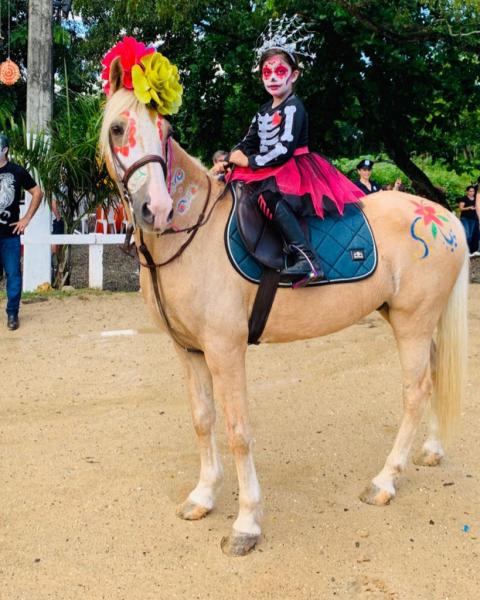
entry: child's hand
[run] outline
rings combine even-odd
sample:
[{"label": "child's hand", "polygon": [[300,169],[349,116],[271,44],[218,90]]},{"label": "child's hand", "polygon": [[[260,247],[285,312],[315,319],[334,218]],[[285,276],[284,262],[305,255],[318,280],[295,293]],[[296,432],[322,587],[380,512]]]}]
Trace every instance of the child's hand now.
[{"label": "child's hand", "polygon": [[248,159],[246,155],[240,150],[235,150],[230,154],[229,161],[229,162],[242,167],[248,167]]}]

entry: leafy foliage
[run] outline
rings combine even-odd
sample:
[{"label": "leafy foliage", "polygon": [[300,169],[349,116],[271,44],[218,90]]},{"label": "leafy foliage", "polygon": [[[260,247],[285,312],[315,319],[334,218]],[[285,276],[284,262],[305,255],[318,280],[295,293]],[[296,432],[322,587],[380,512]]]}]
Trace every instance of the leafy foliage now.
[{"label": "leafy foliage", "polygon": [[[417,191],[441,201],[443,196],[434,184],[445,185],[430,179],[428,166],[414,157],[430,156],[434,164],[444,163],[460,174],[479,164],[480,78],[480,6],[477,0],[332,0],[238,0],[234,4],[229,0],[195,0],[179,3],[163,0],[117,0],[107,3],[96,0],[74,0],[73,9],[83,20],[82,29],[56,27],[54,55],[57,85],[65,89],[63,61],[67,62],[71,89],[84,92],[97,91],[101,57],[125,33],[147,43],[155,40],[167,57],[179,66],[185,88],[183,108],[173,120],[176,135],[189,151],[207,161],[217,148],[229,149],[242,137],[255,110],[267,98],[257,77],[252,72],[253,48],[269,17],[298,12],[315,32],[316,61],[312,68],[305,70],[298,85],[298,93],[304,100],[310,115],[311,147],[331,157],[386,154],[415,184]],[[18,0],[19,16],[14,28],[16,53],[25,48],[25,0]],[[19,86],[14,96],[0,96],[0,114],[25,105]],[[64,107],[60,98],[54,114]]]},{"label": "leafy foliage", "polygon": [[[415,164],[438,186],[444,191],[448,205],[453,209],[456,208],[458,198],[465,195],[466,186],[473,183],[471,175],[467,173],[459,173],[449,168],[442,159],[434,161],[431,157],[413,157]],[[397,178],[401,179],[406,191],[412,193],[416,192],[415,188],[412,183],[394,163],[386,157],[369,157],[376,161],[374,167],[372,178],[384,189],[393,184]],[[352,158],[340,158],[333,161],[336,167],[352,179],[358,178],[356,166],[362,157]]]}]

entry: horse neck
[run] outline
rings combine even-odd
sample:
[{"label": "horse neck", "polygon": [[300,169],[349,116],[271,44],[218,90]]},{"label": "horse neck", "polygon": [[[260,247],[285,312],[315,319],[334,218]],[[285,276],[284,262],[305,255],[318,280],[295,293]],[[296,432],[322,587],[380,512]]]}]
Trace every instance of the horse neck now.
[{"label": "horse neck", "polygon": [[170,173],[170,191],[173,202],[174,215],[172,222],[173,228],[182,229],[194,226],[205,209],[208,213],[223,187],[209,175],[205,168],[198,161],[181,148],[177,142],[172,141],[172,161]]},{"label": "horse neck", "polygon": [[[212,178],[198,160],[189,155],[178,143],[172,140],[170,153],[171,163],[169,167],[168,181],[173,204],[174,215],[172,220],[171,229],[176,230],[189,229],[209,215],[217,198],[221,195],[224,188],[218,181]],[[189,230],[171,235],[145,234],[144,238],[156,262],[162,262],[175,254],[188,237],[192,235]],[[215,209],[205,225],[200,227],[191,242],[182,254],[185,258],[192,254],[191,249],[197,244],[208,245],[211,235],[210,229],[217,219],[225,220],[217,214],[219,209]],[[202,211],[206,212],[202,218]],[[183,259],[181,264],[186,264]]]}]

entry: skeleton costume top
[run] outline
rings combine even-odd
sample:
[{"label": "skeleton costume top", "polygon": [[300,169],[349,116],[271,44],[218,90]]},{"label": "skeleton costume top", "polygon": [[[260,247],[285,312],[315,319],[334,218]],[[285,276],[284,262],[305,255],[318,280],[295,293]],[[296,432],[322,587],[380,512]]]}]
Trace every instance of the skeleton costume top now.
[{"label": "skeleton costume top", "polygon": [[323,218],[325,202],[330,201],[342,215],[345,203],[357,202],[365,194],[324,158],[308,149],[308,116],[303,104],[293,93],[273,109],[271,101],[263,105],[256,114],[245,137],[235,148],[241,150],[248,158],[249,167],[236,166],[228,179],[229,183],[238,180],[257,186],[256,191],[259,197],[267,191],[274,194],[280,193],[297,215],[317,215]]},{"label": "skeleton costume top", "polygon": [[244,138],[235,148],[241,150],[248,158],[250,168],[254,170],[265,167],[274,167],[282,164],[292,157],[296,148],[308,146],[308,116],[302,102],[293,94],[273,109],[271,101],[263,105],[253,118],[248,132]]}]

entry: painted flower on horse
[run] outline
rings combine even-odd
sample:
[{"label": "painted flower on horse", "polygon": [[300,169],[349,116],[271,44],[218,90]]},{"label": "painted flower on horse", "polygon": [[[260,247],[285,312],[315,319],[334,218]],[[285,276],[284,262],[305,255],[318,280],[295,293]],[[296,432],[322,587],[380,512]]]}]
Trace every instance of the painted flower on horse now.
[{"label": "painted flower on horse", "polygon": [[109,81],[111,65],[116,58],[120,58],[120,62],[123,70],[123,84],[125,88],[133,91],[137,99],[144,104],[148,105],[162,115],[176,114],[181,106],[183,89],[179,77],[178,68],[174,65],[162,54],[152,47],[148,47],[131,37],[127,36],[113,47],[105,56],[102,61],[103,68],[102,77],[107,82],[104,87],[105,93],[109,94]]},{"label": "painted flower on horse", "polygon": [[441,231],[445,223],[449,224],[449,219],[443,215],[439,213],[438,208],[430,204],[421,203],[412,200],[411,202],[417,207],[414,211],[414,214],[418,215],[411,224],[410,231],[412,237],[423,245],[423,254],[420,258],[425,258],[430,254],[429,246],[425,240],[416,230],[416,225],[421,222],[426,230],[431,226],[431,235],[435,241],[439,232],[443,239],[443,243],[453,252],[458,245],[456,236],[451,229],[448,233]]}]

